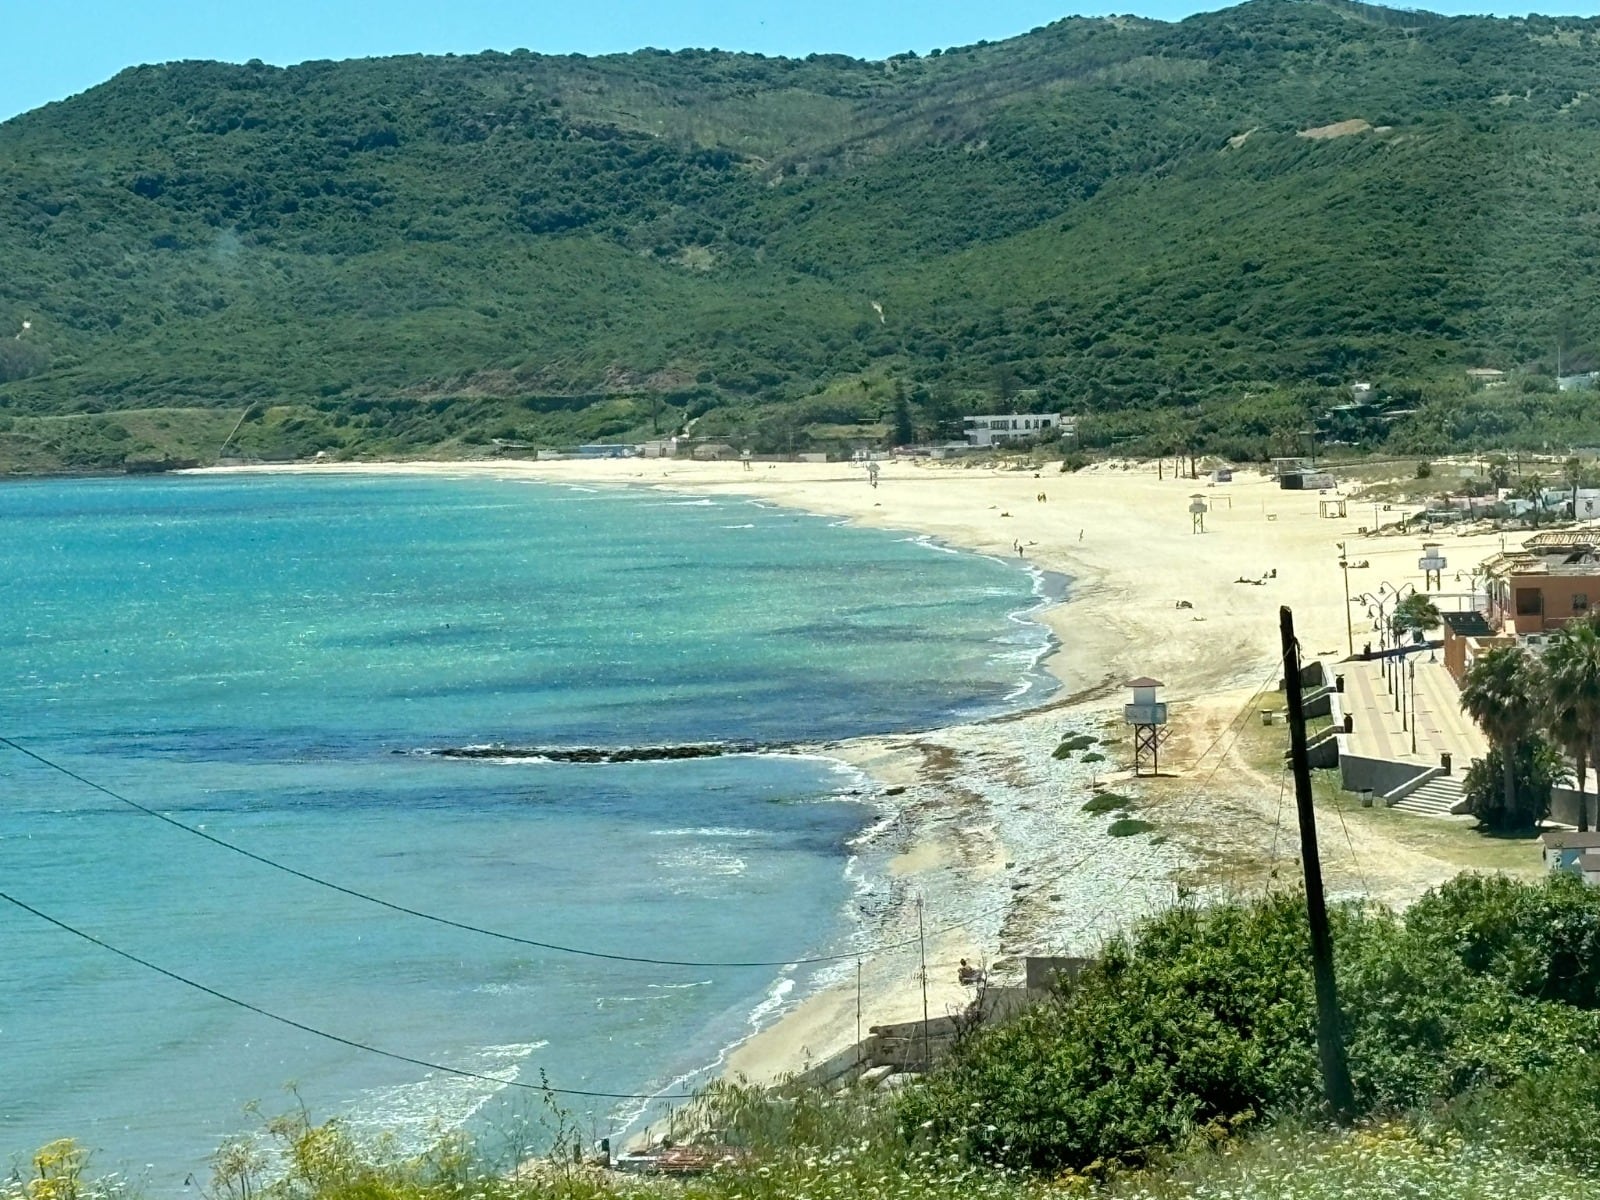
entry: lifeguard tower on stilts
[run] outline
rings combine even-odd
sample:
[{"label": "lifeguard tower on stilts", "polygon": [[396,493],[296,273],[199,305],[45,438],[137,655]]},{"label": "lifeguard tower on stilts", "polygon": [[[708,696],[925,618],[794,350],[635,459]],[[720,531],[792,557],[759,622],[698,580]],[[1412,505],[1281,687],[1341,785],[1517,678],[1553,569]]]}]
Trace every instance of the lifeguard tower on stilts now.
[{"label": "lifeguard tower on stilts", "polygon": [[1150,774],[1159,774],[1159,749],[1169,736],[1167,704],[1157,699],[1157,689],[1165,685],[1161,682],[1145,676],[1131,681],[1126,685],[1133,690],[1133,701],[1125,705],[1125,723],[1132,727],[1134,746],[1134,776],[1139,777],[1148,763]]},{"label": "lifeguard tower on stilts", "polygon": [[1424,591],[1442,591],[1442,572],[1447,568],[1447,559],[1441,552],[1442,544],[1437,542],[1424,542],[1423,555],[1419,558],[1418,567],[1424,574]]}]

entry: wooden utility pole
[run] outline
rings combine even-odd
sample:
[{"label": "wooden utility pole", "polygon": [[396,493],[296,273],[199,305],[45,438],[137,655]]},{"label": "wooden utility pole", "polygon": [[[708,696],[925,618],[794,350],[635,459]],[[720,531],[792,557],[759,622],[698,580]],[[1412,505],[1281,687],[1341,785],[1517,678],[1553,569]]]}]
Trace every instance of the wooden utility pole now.
[{"label": "wooden utility pole", "polygon": [[1304,716],[1300,659],[1290,608],[1280,607],[1284,678],[1291,743],[1291,764],[1294,777],[1310,935],[1317,1014],[1317,1042],[1326,1098],[1333,1113],[1342,1120],[1354,1115],[1353,1091],[1342,1039],[1331,938],[1322,884]]}]

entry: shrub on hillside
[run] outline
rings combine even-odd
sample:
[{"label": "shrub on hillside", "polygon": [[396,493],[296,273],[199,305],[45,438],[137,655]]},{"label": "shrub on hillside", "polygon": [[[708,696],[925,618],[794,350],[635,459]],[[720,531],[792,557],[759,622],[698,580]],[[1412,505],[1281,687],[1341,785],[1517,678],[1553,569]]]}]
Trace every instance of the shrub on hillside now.
[{"label": "shrub on hillside", "polygon": [[1138,1158],[1145,1148],[1175,1145],[1200,1123],[1257,1109],[1265,1096],[1286,1107],[1308,1104],[1316,1093],[1316,1065],[1309,1005],[1311,994],[1303,911],[1285,897],[1246,906],[1230,905],[1207,911],[1179,907],[1144,924],[1134,940],[1115,940],[1069,994],[975,1038],[947,1068],[903,1098],[905,1122],[951,1140],[972,1156],[1053,1172],[1113,1157]]},{"label": "shrub on hillside", "polygon": [[[902,1120],[950,1141],[970,1156],[1048,1172],[1081,1168],[1098,1160],[1140,1161],[1164,1147],[1181,1145],[1199,1128],[1247,1113],[1278,1113],[1315,1107],[1319,1096],[1307,927],[1301,897],[1281,895],[1202,911],[1183,907],[1155,917],[1119,941],[1058,1000],[970,1040],[947,1067],[902,1098]],[[1600,1023],[1593,1005],[1596,954],[1581,928],[1595,902],[1559,881],[1538,885],[1467,880],[1438,891],[1405,923],[1386,911],[1339,910],[1333,916],[1346,1044],[1358,1103],[1367,1112],[1425,1106],[1480,1086],[1501,1084],[1555,1066],[1593,1043]]]},{"label": "shrub on hillside", "polygon": [[1427,894],[1407,911],[1407,928],[1418,937],[1450,948],[1469,970],[1499,979],[1519,995],[1559,1001],[1584,1009],[1600,1009],[1600,890],[1585,885],[1577,876],[1563,874],[1551,876],[1537,888],[1499,876],[1464,875]]},{"label": "shrub on hillside", "polygon": [[1509,1148],[1535,1161],[1555,1162],[1589,1172],[1600,1172],[1600,1065],[1589,1056],[1573,1056],[1549,1070],[1528,1075],[1502,1088],[1477,1089],[1459,1099],[1442,1113],[1438,1123],[1472,1145]]}]

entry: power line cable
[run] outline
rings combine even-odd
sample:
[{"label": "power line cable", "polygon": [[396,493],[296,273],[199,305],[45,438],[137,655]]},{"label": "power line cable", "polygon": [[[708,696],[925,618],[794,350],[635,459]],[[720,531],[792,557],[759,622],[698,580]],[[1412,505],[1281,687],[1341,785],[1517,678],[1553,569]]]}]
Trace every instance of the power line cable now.
[{"label": "power line cable", "polygon": [[[1352,864],[1360,881],[1364,897],[1370,901],[1371,893],[1367,878],[1353,843],[1341,806],[1335,801],[1333,808],[1338,819],[1352,859]],[[1300,639],[1296,637],[1295,642],[1297,652],[1303,662],[1304,651]]]},{"label": "power line cable", "polygon": [[292,1028],[353,1049],[427,1069],[527,1090],[579,1097],[624,1100],[689,1100],[698,1098],[691,1094],[629,1094],[557,1087],[512,1080],[454,1067],[390,1051],[319,1029],[238,998],[160,966],[48,914],[0,890],[0,899],[59,929],[160,975],[232,1005]]},{"label": "power line cable", "polygon": [[[270,868],[311,883],[399,913],[463,931],[537,949],[609,961],[701,969],[778,968],[845,961],[916,945],[916,937],[844,953],[761,961],[709,961],[669,959],[607,952],[537,940],[475,925],[419,910],[340,884],[254,852],[149,807],[111,789],[0,734],[0,743],[35,761],[117,801],[180,830]],[[934,932],[945,932],[964,927],[964,921]]]},{"label": "power line cable", "polygon": [[1347,845],[1352,857],[1352,864],[1355,868],[1357,876],[1361,883],[1363,894],[1367,900],[1371,900],[1371,890],[1364,869],[1361,865],[1359,857],[1356,851],[1341,808],[1335,803],[1334,807],[1343,831]]},{"label": "power line cable", "polygon": [[1283,802],[1290,773],[1287,764],[1280,773],[1280,787],[1274,823],[1273,839],[1268,864],[1270,869],[1275,870],[1279,840],[1282,829],[1282,822]]}]

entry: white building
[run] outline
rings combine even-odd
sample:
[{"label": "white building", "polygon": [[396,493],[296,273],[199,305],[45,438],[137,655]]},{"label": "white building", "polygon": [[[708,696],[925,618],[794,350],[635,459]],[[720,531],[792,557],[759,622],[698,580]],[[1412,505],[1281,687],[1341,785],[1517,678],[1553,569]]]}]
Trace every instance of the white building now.
[{"label": "white building", "polygon": [[969,445],[975,447],[987,447],[1021,440],[1053,435],[1062,428],[1062,418],[1060,413],[1041,414],[1000,414],[967,416],[963,417],[963,433]]},{"label": "white building", "polygon": [[1600,489],[1578,487],[1575,498],[1573,489],[1569,487],[1546,488],[1542,499],[1544,509],[1564,514],[1576,502],[1575,519],[1586,520],[1600,517]]},{"label": "white building", "polygon": [[[1572,515],[1579,520],[1588,520],[1600,517],[1600,489],[1579,487],[1575,498],[1572,487],[1546,487],[1542,493],[1538,504],[1542,512],[1566,515],[1576,500],[1576,512]],[[1500,489],[1499,496],[1514,516],[1524,516],[1534,507],[1533,503],[1515,496],[1510,489]]]}]

